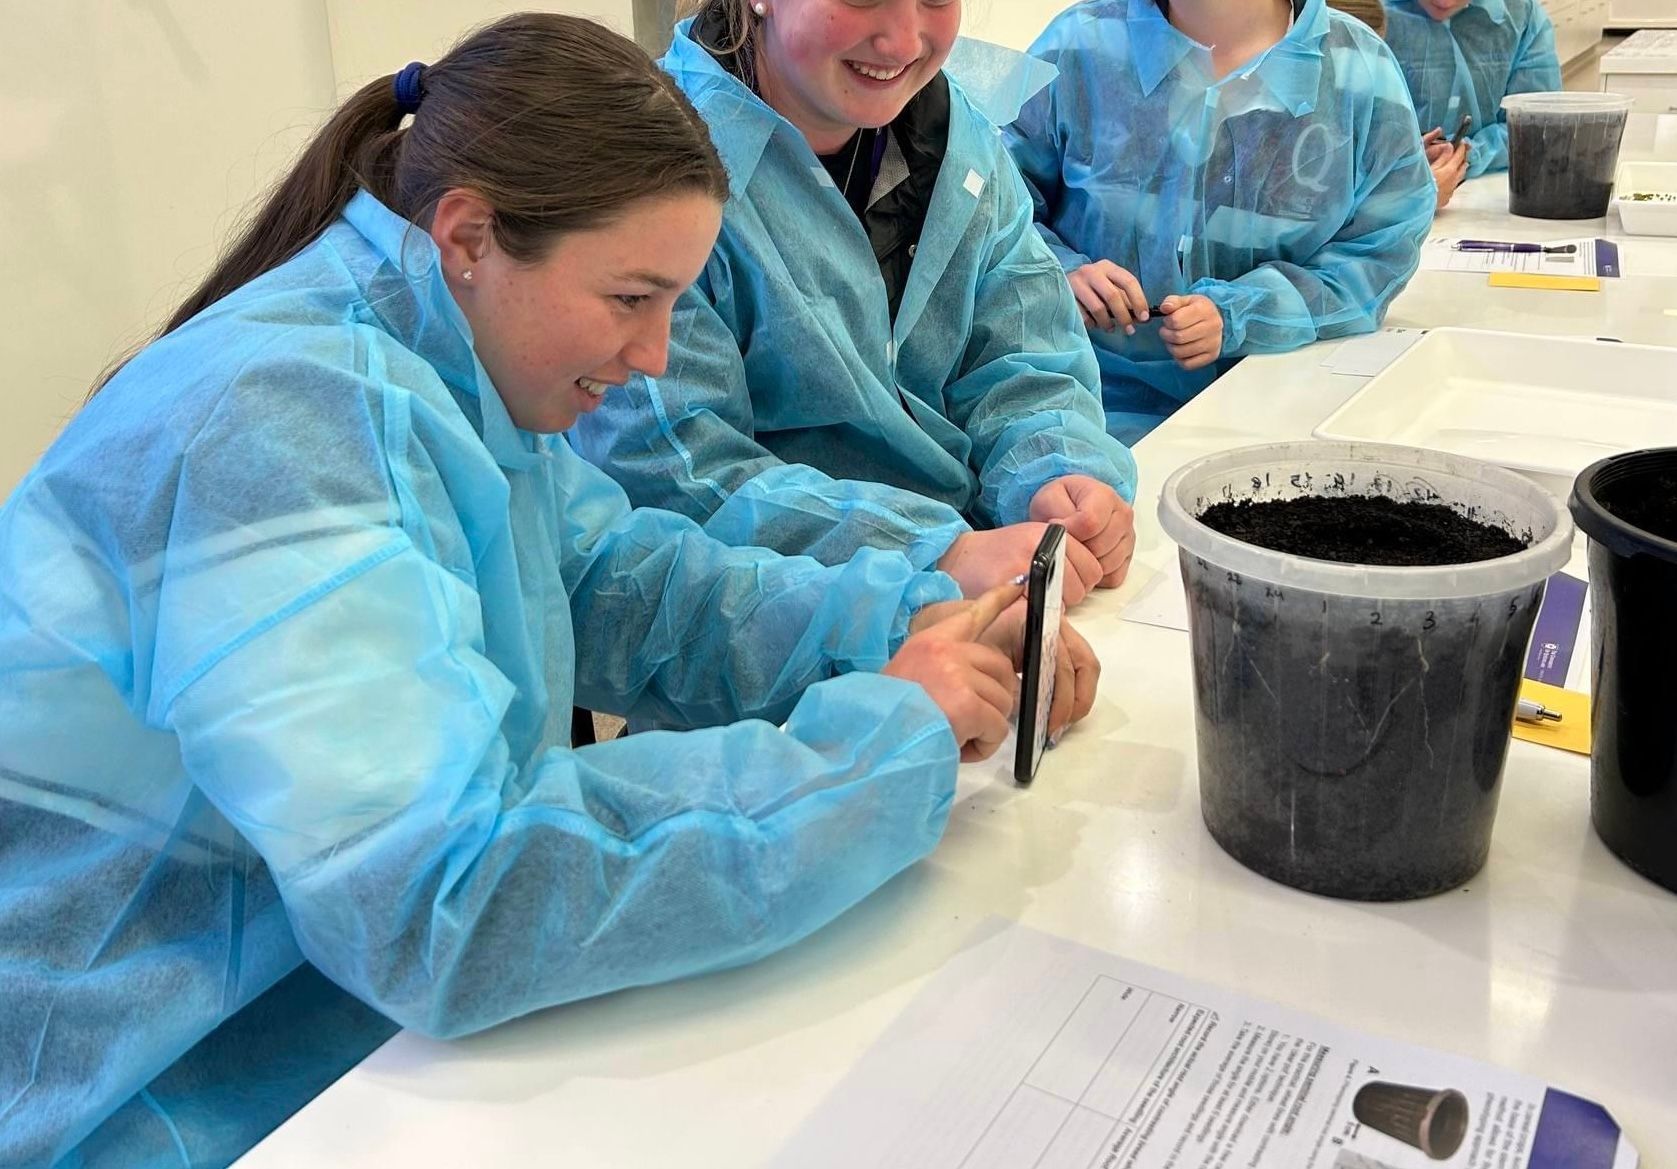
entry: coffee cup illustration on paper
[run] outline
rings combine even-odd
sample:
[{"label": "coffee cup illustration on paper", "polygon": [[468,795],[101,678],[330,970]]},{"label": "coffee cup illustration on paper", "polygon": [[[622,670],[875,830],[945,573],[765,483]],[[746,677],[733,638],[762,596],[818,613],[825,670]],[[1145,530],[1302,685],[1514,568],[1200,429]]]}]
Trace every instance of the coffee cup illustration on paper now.
[{"label": "coffee cup illustration on paper", "polygon": [[1377,1081],[1373,1081],[1360,1088],[1353,1102],[1353,1115],[1361,1124],[1420,1150],[1431,1159],[1442,1161],[1451,1158],[1461,1145],[1469,1128],[1469,1105],[1465,1095],[1454,1089],[1436,1089]]}]

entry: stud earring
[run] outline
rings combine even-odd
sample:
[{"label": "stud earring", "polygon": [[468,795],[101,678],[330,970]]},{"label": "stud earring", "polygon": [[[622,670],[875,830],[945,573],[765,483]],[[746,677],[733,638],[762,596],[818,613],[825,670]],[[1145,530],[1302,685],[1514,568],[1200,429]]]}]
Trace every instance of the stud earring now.
[{"label": "stud earring", "polygon": [[767,14],[767,5],[760,0],[753,5],[753,11],[759,19],[765,18]]},{"label": "stud earring", "polygon": [[469,282],[473,280],[473,271],[470,269],[464,269],[460,274],[462,281]]}]

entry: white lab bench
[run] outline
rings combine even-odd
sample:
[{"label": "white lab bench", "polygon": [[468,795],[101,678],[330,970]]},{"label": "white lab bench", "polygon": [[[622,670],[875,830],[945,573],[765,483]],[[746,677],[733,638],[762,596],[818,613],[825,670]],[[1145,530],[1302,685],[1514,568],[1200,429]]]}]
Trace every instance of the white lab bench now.
[{"label": "white lab bench", "polygon": [[[1311,897],[1260,878],[1224,855],[1199,820],[1188,635],[1123,619],[1126,601],[1145,588],[1175,587],[1175,553],[1153,522],[1158,490],[1170,472],[1198,455],[1250,443],[1303,438],[1366,380],[1330,372],[1318,347],[1243,363],[1140,443],[1139,551],[1131,582],[1077,610],[1076,619],[1104,661],[1097,709],[1048,758],[1032,790],[1015,789],[1001,760],[965,767],[946,837],[934,854],[831,926],[789,951],[747,969],[555,1008],[464,1041],[441,1043],[404,1032],[346,1076],[240,1161],[243,1169],[320,1165],[439,1167],[551,1164],[624,1167],[758,1165],[768,1160],[926,981],[989,918],[1012,920],[1365,1029],[1525,1071],[1604,1103],[1639,1147],[1646,1167],[1677,1166],[1677,898],[1620,865],[1590,831],[1587,759],[1516,741],[1511,748],[1489,864],[1462,889],[1408,904],[1364,904]],[[1488,288],[1483,276],[1423,272],[1393,307],[1391,325],[1462,325],[1677,345],[1677,241],[1637,240],[1626,243],[1625,275],[1597,295]],[[1507,216],[1505,177],[1470,182],[1434,229],[1443,234],[1541,240],[1616,232],[1616,223],[1541,223]]]}]

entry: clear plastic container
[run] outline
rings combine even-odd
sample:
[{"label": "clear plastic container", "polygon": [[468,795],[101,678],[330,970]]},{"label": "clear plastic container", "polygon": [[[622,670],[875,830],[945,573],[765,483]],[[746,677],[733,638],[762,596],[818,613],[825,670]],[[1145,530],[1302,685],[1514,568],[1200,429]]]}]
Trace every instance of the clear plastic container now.
[{"label": "clear plastic container", "polygon": [[[1319,894],[1368,900],[1410,899],[1452,888],[1478,872],[1486,858],[1526,647],[1546,580],[1568,560],[1573,527],[1559,501],[1522,476],[1475,460],[1416,448],[1336,442],[1297,442],[1246,448],[1205,457],[1177,471],[1164,486],[1159,512],[1162,528],[1177,542],[1188,601],[1193,658],[1202,813],[1210,833],[1237,860],[1272,879]],[[1482,562],[1436,567],[1387,567],[1333,563],[1280,553],[1231,539],[1196,519],[1218,501],[1288,499],[1303,496],[1381,496],[1441,504],[1506,531],[1528,545],[1516,554]]]},{"label": "clear plastic container", "polygon": [[1633,99],[1616,94],[1571,92],[1509,94],[1502,103],[1508,125],[1510,161],[1510,212],[1517,216],[1559,220],[1604,218],[1611,202],[1620,148]]}]

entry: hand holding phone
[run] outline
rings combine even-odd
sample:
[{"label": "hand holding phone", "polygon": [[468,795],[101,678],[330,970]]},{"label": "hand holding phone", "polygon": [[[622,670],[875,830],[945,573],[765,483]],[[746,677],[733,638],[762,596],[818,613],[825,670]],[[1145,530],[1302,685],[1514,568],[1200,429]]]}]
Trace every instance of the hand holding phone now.
[{"label": "hand holding phone", "polygon": [[1049,524],[1033,556],[1027,582],[1026,615],[1022,659],[1022,673],[1013,778],[1020,784],[1032,783],[1047,744],[1049,716],[1053,701],[1063,611],[1063,578],[1066,550],[1065,528],[1058,523]]}]

